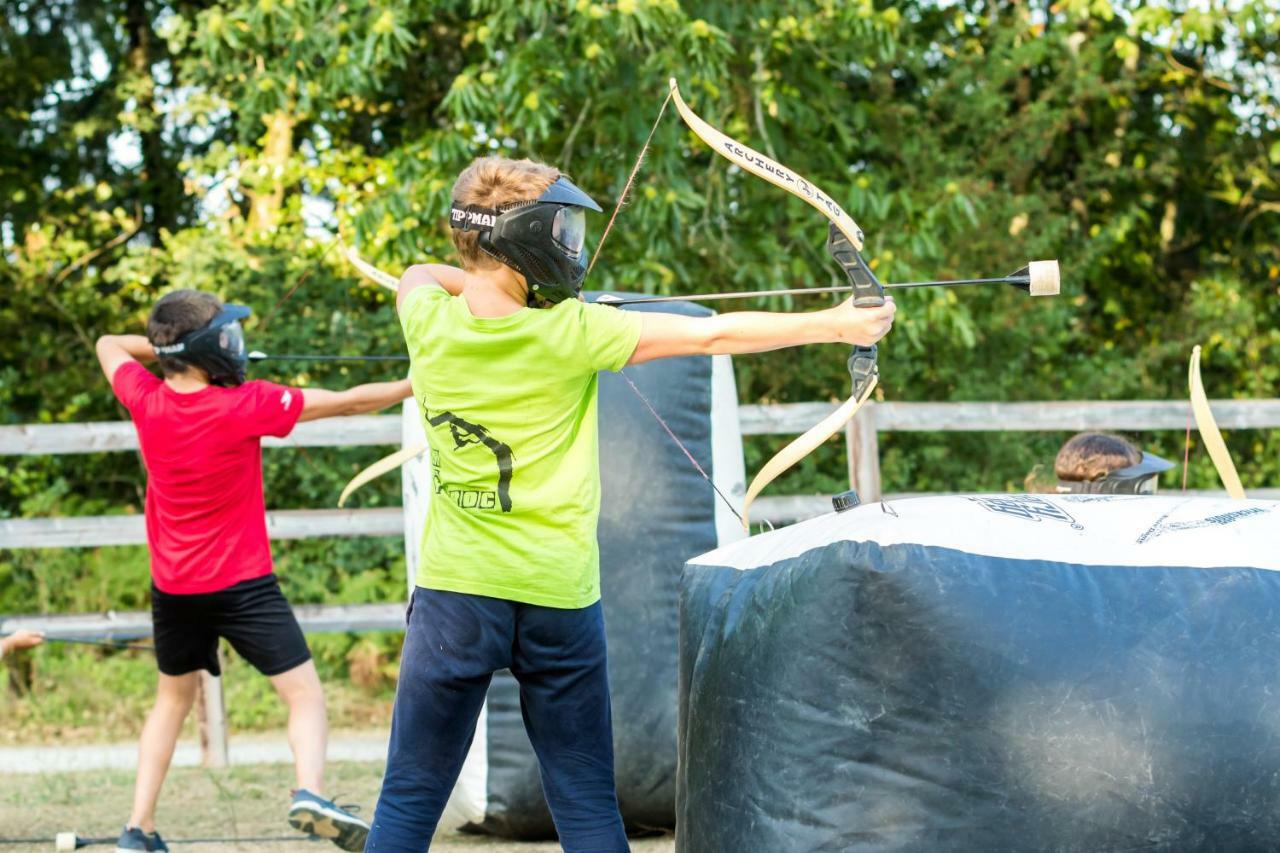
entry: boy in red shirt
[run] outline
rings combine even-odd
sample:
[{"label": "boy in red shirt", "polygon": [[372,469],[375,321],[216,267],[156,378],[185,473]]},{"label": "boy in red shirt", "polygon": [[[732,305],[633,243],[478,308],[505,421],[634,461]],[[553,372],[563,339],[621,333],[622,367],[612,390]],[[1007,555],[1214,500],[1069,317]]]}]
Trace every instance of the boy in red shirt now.
[{"label": "boy in red shirt", "polygon": [[[156,703],[142,731],[132,813],[118,842],[117,851],[167,851],[154,825],[155,807],[183,721],[192,707],[201,668],[218,675],[217,643],[222,636],[270,681],[289,708],[288,737],[294,756],[297,786],[288,819],[296,829],[329,838],[345,850],[363,850],[368,824],[321,796],[328,721],[322,688],[304,636],[276,580],[267,535],[261,469],[261,437],[288,435],[298,421],[375,411],[401,401],[413,393],[408,380],[361,385],[342,392],[291,388],[260,380],[245,382],[246,355],[239,321],[249,315],[249,308],[223,304],[211,294],[179,289],[159,299],[150,314],[147,335],[107,335],[96,341],[97,356],[114,392],[134,420],[148,477],[145,514],[152,573],[152,609],[159,680]],[[159,379],[139,362],[157,360],[165,378]]]}]

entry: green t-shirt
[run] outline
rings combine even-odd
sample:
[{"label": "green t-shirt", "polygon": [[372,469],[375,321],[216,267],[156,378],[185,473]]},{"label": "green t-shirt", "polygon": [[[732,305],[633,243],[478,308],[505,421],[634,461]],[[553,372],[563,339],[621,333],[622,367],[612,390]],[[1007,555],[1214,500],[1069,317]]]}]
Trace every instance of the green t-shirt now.
[{"label": "green t-shirt", "polygon": [[639,315],[571,299],[546,309],[525,308],[501,319],[473,317],[465,300],[432,285],[412,290],[401,306],[401,321],[411,361],[411,379],[429,441],[433,486],[425,525],[417,584],[426,588],[474,594],[557,608],[581,608],[600,599],[597,525],[600,503],[597,416],[597,371],[621,369],[634,352],[642,329]]}]

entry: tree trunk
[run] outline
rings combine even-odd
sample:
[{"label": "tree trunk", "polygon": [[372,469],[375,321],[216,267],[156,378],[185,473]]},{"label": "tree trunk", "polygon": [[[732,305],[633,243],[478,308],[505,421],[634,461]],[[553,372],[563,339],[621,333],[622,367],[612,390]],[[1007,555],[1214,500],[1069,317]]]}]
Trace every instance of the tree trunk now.
[{"label": "tree trunk", "polygon": [[267,129],[264,141],[262,162],[268,169],[267,179],[254,190],[249,192],[251,203],[249,223],[250,233],[275,227],[284,199],[285,186],[282,177],[293,150],[293,132],[295,121],[291,115],[282,111],[263,116]]},{"label": "tree trunk", "polygon": [[155,81],[151,66],[157,59],[157,45],[146,0],[126,0],[126,24],[129,38],[126,61],[130,76],[141,83],[136,89],[136,109],[142,159],[140,197],[146,209],[144,213],[145,229],[158,243],[161,229],[172,231],[177,227],[184,200],[182,182],[163,137],[164,118],[155,108]]}]

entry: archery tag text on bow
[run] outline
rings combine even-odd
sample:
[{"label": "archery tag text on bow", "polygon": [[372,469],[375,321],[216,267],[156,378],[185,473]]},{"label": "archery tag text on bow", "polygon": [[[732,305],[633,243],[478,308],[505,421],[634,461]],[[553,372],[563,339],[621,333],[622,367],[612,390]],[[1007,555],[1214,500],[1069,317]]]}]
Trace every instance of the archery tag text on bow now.
[{"label": "archery tag text on bow", "polygon": [[807,181],[791,172],[775,162],[727,138],[721,144],[729,154],[731,160],[735,158],[749,162],[783,181],[796,192],[814,200],[826,207],[832,217],[843,218],[847,216],[843,208]]}]

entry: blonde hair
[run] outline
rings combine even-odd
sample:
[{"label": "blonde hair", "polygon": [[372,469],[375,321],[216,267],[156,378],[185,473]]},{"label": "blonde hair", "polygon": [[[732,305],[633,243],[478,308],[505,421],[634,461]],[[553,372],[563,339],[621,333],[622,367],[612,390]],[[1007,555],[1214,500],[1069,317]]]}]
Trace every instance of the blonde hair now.
[{"label": "blonde hair", "polygon": [[1090,482],[1101,478],[1112,472],[1136,464],[1142,460],[1142,452],[1130,442],[1121,437],[1104,433],[1080,433],[1068,440],[1059,451],[1055,460],[1055,472],[1058,480],[1072,482]]},{"label": "blonde hair", "polygon": [[[460,206],[475,205],[496,209],[535,200],[562,175],[556,168],[528,159],[514,160],[496,156],[475,159],[457,178],[452,191],[452,201]],[[479,232],[451,229],[451,235],[463,268],[469,270],[496,268],[501,263],[478,246]]]}]

